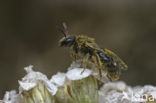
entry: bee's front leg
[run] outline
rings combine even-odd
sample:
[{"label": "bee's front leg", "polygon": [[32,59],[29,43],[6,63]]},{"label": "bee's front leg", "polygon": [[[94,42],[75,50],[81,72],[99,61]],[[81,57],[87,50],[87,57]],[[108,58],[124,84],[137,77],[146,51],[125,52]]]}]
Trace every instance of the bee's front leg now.
[{"label": "bee's front leg", "polygon": [[75,52],[71,50],[71,56],[73,61],[76,61],[77,59],[77,54],[75,54]]},{"label": "bee's front leg", "polygon": [[84,56],[82,63],[83,61],[82,65],[83,63],[83,68],[84,68],[82,72],[81,71],[81,75],[85,70],[87,68],[89,57],[91,55],[87,54],[86,53],[85,58]]}]

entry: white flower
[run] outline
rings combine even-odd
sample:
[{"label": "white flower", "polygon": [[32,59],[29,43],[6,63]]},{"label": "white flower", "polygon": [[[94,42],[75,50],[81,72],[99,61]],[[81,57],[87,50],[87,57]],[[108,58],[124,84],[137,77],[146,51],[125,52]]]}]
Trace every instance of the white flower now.
[{"label": "white flower", "polygon": [[131,88],[129,87],[125,84],[126,83],[119,81],[121,82],[111,82],[104,84],[102,88],[100,89],[99,94],[99,103],[131,103],[131,101],[129,99],[129,94],[128,96],[127,91]]},{"label": "white flower", "polygon": [[[99,80],[104,83],[106,83],[110,81],[108,77],[107,78],[107,73],[104,69],[100,71],[103,71],[101,72],[102,74],[102,78],[100,78],[99,71],[96,67],[92,62],[88,62],[89,69],[87,68],[85,69],[90,71],[91,71],[91,75],[92,75]],[[80,69],[84,69],[85,68],[81,68],[82,66],[82,61],[84,60],[79,59],[81,60],[73,61],[72,63],[68,69],[68,71],[69,71],[76,68]],[[83,74],[82,72],[81,74]]]},{"label": "white flower", "polygon": [[105,85],[100,89],[99,94],[99,100],[100,102],[98,103],[137,103],[150,101],[154,101],[155,98],[156,100],[156,87],[148,85],[149,86],[145,86],[143,87],[139,86],[133,87],[134,88],[128,86],[123,82],[113,82],[115,83],[110,82],[110,83],[103,84]]},{"label": "white flower", "polygon": [[104,84],[102,88],[101,89],[102,91],[106,93],[112,90],[121,91],[123,91],[127,88],[125,83],[120,81],[121,82],[111,82]]},{"label": "white flower", "polygon": [[50,80],[51,82],[55,84],[59,87],[64,85],[66,78],[66,77],[65,73],[62,73],[58,72],[55,76],[54,74]]},{"label": "white flower", "polygon": [[15,92],[17,91],[13,90],[11,91],[6,91],[6,92],[2,101],[0,101],[0,103],[20,103],[20,95]]},{"label": "white flower", "polygon": [[99,74],[96,68],[88,69],[80,68],[80,64],[74,61],[68,69],[67,73],[62,73],[58,72],[57,74],[52,76],[50,80],[47,77],[47,76],[39,72],[37,72],[32,70],[32,65],[29,66],[24,68],[27,73],[22,79],[18,81],[20,86],[19,87],[19,94],[16,93],[16,91],[11,91],[9,92],[7,91],[3,99],[4,100],[0,100],[0,103],[49,103],[66,103],[70,102],[75,103],[83,103],[97,103],[98,100],[99,102],[100,103],[138,103],[143,102],[152,101],[156,100],[156,86],[153,86],[149,85],[132,87],[125,85],[127,84],[121,81],[117,82],[108,82],[106,74],[106,72],[102,72],[103,80],[101,81],[105,82],[105,83],[102,88],[98,91],[97,92],[98,84],[96,78],[99,79]]},{"label": "white flower", "polygon": [[78,80],[88,77],[90,74],[91,76],[91,70],[87,69],[84,70],[83,68],[76,68],[69,70],[66,74],[67,78],[70,80]]},{"label": "white flower", "polygon": [[156,91],[153,91],[148,94],[152,95],[153,98],[156,99]]},{"label": "white flower", "polygon": [[36,72],[32,70],[32,67],[34,66],[29,66],[25,68],[24,68],[28,74],[24,77],[23,77],[21,81],[19,81],[19,85],[20,85],[19,89],[20,93],[24,91],[28,91],[33,88],[37,86],[40,81],[42,81],[48,90],[52,95],[55,95],[57,91],[57,87],[52,83],[48,80],[47,76],[39,72]]}]

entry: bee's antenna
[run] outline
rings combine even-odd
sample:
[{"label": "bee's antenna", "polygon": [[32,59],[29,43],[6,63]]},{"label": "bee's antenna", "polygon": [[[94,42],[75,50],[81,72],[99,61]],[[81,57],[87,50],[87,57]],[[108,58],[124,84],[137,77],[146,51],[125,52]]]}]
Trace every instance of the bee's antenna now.
[{"label": "bee's antenna", "polygon": [[57,28],[61,33],[62,31],[62,33],[66,38],[68,34],[68,31],[67,26],[65,22],[62,23],[63,27],[63,28],[59,26]]},{"label": "bee's antenna", "polygon": [[64,28],[66,36],[67,34],[68,36],[68,28],[65,22],[62,23],[62,24]]}]

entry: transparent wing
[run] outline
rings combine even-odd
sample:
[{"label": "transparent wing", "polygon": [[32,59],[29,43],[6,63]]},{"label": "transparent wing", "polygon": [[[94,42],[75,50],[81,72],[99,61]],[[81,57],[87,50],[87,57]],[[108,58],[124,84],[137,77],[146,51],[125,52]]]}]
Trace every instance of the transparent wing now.
[{"label": "transparent wing", "polygon": [[115,61],[115,63],[116,61],[120,69],[127,70],[128,68],[128,66],[123,62],[125,61],[121,60],[119,56],[118,56],[113,52],[107,49],[104,49],[104,52],[107,54],[112,56],[112,57]]}]

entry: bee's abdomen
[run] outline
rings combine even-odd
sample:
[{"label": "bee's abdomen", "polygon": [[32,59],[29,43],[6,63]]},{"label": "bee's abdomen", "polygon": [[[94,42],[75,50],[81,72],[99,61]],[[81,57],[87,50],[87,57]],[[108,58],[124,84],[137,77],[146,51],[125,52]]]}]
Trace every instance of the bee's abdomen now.
[{"label": "bee's abdomen", "polygon": [[97,52],[98,55],[103,63],[107,63],[111,61],[110,60],[111,58],[104,53],[99,51],[100,52]]}]

